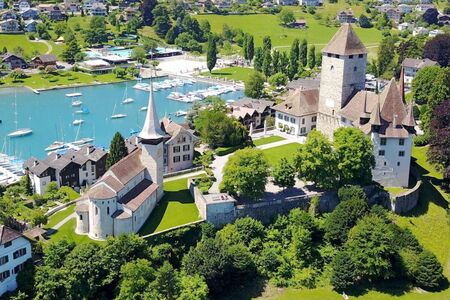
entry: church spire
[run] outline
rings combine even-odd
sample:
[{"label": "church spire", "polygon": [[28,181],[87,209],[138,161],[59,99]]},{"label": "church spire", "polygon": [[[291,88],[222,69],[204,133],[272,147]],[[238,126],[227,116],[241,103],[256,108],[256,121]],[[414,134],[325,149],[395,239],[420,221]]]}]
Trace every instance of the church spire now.
[{"label": "church spire", "polygon": [[345,22],[339,29],[327,45],[321,52],[339,55],[348,55],[363,54],[368,53],[364,45],[354,31],[351,25]]},{"label": "church spire", "polygon": [[152,78],[150,84],[150,90],[149,94],[148,107],[145,122],[143,127],[141,131],[138,136],[145,141],[157,141],[163,138],[164,135],[160,127],[160,124],[156,112],[154,103],[153,86]]}]

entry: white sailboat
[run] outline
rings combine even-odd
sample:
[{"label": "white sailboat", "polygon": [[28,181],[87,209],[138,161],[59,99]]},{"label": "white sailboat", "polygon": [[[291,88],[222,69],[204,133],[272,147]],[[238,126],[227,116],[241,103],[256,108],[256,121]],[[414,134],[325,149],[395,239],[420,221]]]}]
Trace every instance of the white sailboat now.
[{"label": "white sailboat", "polygon": [[178,110],[177,112],[176,110],[175,116],[177,116],[178,117],[187,115],[187,112],[186,111]]},{"label": "white sailboat", "polygon": [[14,123],[15,123],[16,130],[8,134],[7,136],[12,138],[16,137],[20,137],[28,135],[32,133],[33,132],[31,128],[18,128],[18,123],[17,114],[18,116],[17,109],[17,98],[15,93],[15,100],[14,104],[15,110],[14,115],[15,113],[15,119]]},{"label": "white sailboat", "polygon": [[121,113],[116,114],[116,112],[117,102],[116,102],[113,109],[112,116],[111,114],[111,119],[115,119],[124,118],[128,116],[125,114],[119,114]]},{"label": "white sailboat", "polygon": [[82,119],[77,119],[73,121],[72,124],[76,126],[81,124],[85,121]]},{"label": "white sailboat", "polygon": [[144,106],[140,108],[140,111],[147,111],[148,108],[145,106]]},{"label": "white sailboat", "polygon": [[127,97],[127,84],[125,89],[124,96],[123,98],[125,99],[122,101],[122,104],[129,104],[134,102],[134,99],[130,97]]},{"label": "white sailboat", "polygon": [[73,107],[77,107],[82,105],[84,103],[82,101],[78,100],[74,101],[73,100],[72,105]]}]

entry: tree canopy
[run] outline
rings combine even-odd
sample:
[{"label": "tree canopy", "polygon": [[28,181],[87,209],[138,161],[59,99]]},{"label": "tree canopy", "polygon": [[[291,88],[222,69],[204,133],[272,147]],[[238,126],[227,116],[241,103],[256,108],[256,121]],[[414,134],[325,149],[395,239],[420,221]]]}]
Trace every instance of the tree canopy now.
[{"label": "tree canopy", "polygon": [[109,168],[127,155],[128,153],[127,147],[126,147],[124,139],[120,133],[116,132],[112,140],[109,148],[109,152],[107,158],[106,165],[107,169]]}]

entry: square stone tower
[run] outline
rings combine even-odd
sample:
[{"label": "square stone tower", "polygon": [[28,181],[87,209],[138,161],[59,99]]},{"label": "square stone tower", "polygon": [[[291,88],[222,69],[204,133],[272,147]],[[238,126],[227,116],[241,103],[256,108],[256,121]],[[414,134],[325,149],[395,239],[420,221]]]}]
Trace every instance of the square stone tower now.
[{"label": "square stone tower", "polygon": [[332,138],[334,130],[341,126],[339,112],[341,108],[345,106],[354,93],[365,88],[365,77],[367,62],[367,50],[354,31],[350,24],[343,24],[328,44],[322,51],[322,63],[317,124],[317,129],[326,135]]}]

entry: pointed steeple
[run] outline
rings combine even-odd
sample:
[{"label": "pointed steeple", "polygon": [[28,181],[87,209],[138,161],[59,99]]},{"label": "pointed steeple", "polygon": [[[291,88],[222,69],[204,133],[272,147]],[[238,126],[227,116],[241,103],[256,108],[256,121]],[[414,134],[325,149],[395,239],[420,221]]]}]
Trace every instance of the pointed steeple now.
[{"label": "pointed steeple", "polygon": [[381,110],[381,118],[389,122],[394,122],[394,116],[395,114],[400,122],[405,116],[405,109],[403,101],[402,101],[400,92],[397,86],[394,78],[392,78],[388,85],[385,88],[381,94],[380,108]]},{"label": "pointed steeple", "polygon": [[369,123],[374,126],[381,126],[380,109],[380,104],[379,100],[378,100],[373,110],[372,110],[370,118]]},{"label": "pointed steeple", "polygon": [[416,123],[415,122],[413,110],[414,104],[412,101],[408,104],[407,111],[407,112],[403,120],[402,121],[402,125],[406,126],[407,127],[415,127]]},{"label": "pointed steeple", "polygon": [[154,103],[153,86],[152,79],[150,85],[150,90],[148,103],[148,107],[147,111],[144,125],[141,131],[137,136],[144,141],[158,141],[164,137],[164,133],[161,130]]},{"label": "pointed steeple", "polygon": [[367,53],[367,51],[364,45],[354,31],[351,25],[345,22],[339,29],[333,37],[328,44],[321,52],[342,55],[351,55]]}]

